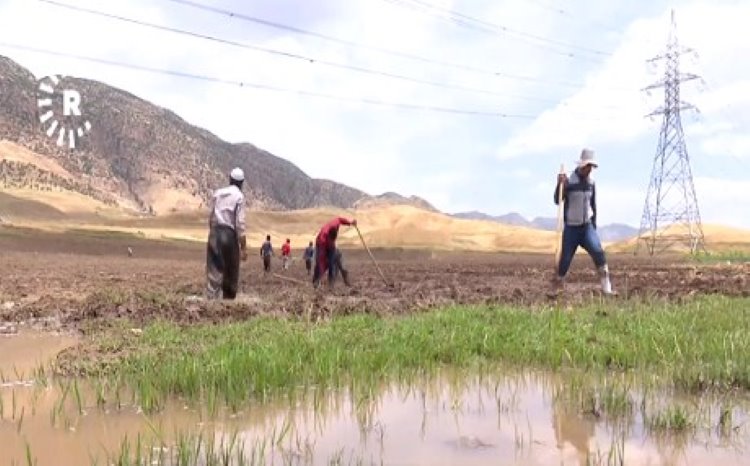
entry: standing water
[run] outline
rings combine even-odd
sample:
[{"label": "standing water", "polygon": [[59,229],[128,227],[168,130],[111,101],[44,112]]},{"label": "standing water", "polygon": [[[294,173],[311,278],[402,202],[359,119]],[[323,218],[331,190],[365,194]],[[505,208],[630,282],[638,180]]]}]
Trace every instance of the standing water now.
[{"label": "standing water", "polygon": [[4,382],[0,391],[0,464],[72,465],[125,463],[126,458],[142,464],[206,464],[206,449],[211,445],[218,456],[221,441],[235,464],[460,464],[557,465],[616,464],[639,465],[737,465],[750,463],[745,444],[746,400],[679,396],[632,386],[624,377],[593,380],[578,376],[536,372],[479,375],[451,373],[406,382],[324,391],[309,387],[271,402],[249,404],[236,414],[221,409],[211,416],[206,406],[191,406],[174,398],[157,413],[143,414],[130,395],[114,393],[114,388],[78,380],[31,380],[40,363],[76,341],[72,337],[24,332],[0,339]]}]

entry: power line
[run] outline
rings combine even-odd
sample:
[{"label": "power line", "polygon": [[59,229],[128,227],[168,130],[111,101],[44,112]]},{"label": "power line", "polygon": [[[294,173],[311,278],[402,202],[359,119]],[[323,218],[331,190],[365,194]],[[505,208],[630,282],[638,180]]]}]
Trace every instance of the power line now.
[{"label": "power line", "polygon": [[535,119],[536,115],[508,114],[500,112],[483,111],[425,105],[384,101],[378,99],[349,97],[304,90],[298,90],[258,83],[233,80],[172,70],[163,69],[105,59],[43,49],[16,44],[0,42],[0,46],[31,52],[74,59],[135,70],[186,78],[261,90],[279,92],[351,103],[356,103],[413,110],[420,110],[454,114],[519,119]]},{"label": "power line", "polygon": [[[545,3],[541,0],[531,0],[531,2],[535,4],[539,7],[546,10],[551,11],[564,17],[566,17],[573,22],[578,16],[569,11],[564,9],[557,6],[552,6]],[[623,32],[612,27],[597,21],[594,21],[590,19],[586,20],[582,18],[578,18],[582,20],[581,22],[585,22],[598,27],[603,30],[605,30],[619,34]]]},{"label": "power line", "polygon": [[583,83],[544,79],[536,77],[519,75],[476,67],[471,65],[456,63],[408,53],[331,36],[248,15],[199,3],[189,0],[164,0],[170,2],[248,22],[268,27],[313,37],[353,48],[372,51],[409,60],[468,71],[476,73],[490,75],[501,78],[550,84],[561,86],[578,88],[582,87]]},{"label": "power line", "polygon": [[156,24],[95,10],[62,3],[52,0],[38,0],[38,1],[59,7],[132,24],[223,44],[305,62],[312,64],[317,64],[355,72],[380,76],[429,86],[508,98],[546,103],[557,103],[556,100],[538,98],[514,94],[506,94],[484,89],[469,87],[453,83],[446,83],[422,79],[390,72],[336,62],[268,48],[221,38],[213,36]]},{"label": "power line", "polygon": [[[537,44],[531,43],[535,45],[547,44],[547,49],[550,45],[580,51],[602,56],[611,56],[611,53],[599,50],[567,43],[507,27],[508,26],[493,23],[486,21],[449,9],[437,6],[421,0],[384,0],[393,3],[405,6],[416,6],[419,11],[428,12],[434,12],[447,14],[448,18],[441,16],[436,16],[444,19],[448,19],[458,25],[484,32],[497,33],[501,33],[518,36],[518,38],[540,42],[542,44]],[[568,52],[557,50],[550,48],[550,50],[568,57],[588,58]]]}]

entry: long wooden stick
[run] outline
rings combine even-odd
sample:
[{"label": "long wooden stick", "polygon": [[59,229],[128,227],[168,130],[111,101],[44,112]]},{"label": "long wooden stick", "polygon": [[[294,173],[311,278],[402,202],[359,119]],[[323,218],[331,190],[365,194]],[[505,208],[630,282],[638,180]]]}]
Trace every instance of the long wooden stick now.
[{"label": "long wooden stick", "polygon": [[371,259],[382,279],[387,286],[392,286],[386,279],[377,262],[372,254],[363,237],[357,225],[354,225],[357,232],[364,247],[369,255]]},{"label": "long wooden stick", "polygon": [[[564,211],[564,203],[563,196],[564,186],[562,182],[558,182],[558,204],[557,227],[555,257],[555,271],[559,266],[561,251],[562,235]],[[560,174],[565,174],[564,164],[561,164],[560,169]]]},{"label": "long wooden stick", "polygon": [[308,284],[302,281],[291,277],[287,277],[276,273],[271,274],[277,278],[291,282],[297,284],[303,285],[307,285]]}]

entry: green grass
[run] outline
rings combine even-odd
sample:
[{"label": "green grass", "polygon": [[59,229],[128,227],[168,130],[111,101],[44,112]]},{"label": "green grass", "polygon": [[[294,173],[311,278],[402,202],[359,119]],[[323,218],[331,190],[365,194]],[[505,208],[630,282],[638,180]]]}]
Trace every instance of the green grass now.
[{"label": "green grass", "polygon": [[[448,366],[468,369],[487,368],[497,364],[557,369],[569,367],[590,370],[631,370],[662,378],[667,384],[690,390],[750,388],[750,298],[703,297],[683,304],[614,303],[565,311],[553,309],[533,310],[509,307],[461,307],[391,318],[362,315],[339,317],[320,323],[267,317],[236,324],[181,326],[164,322],[148,325],[140,338],[114,333],[97,336],[100,351],[117,348],[117,355],[100,368],[96,360],[79,363],[93,374],[102,369],[134,389],[145,408],[156,407],[171,394],[196,399],[214,398],[235,405],[252,397],[261,398],[273,392],[288,392],[305,385],[338,386],[345,384],[367,388],[390,376],[407,376]],[[622,394],[610,393],[608,404],[626,412],[629,408]],[[126,352],[120,339],[128,339]]]},{"label": "green grass", "polygon": [[691,258],[698,263],[715,263],[720,262],[745,263],[750,262],[750,251],[744,250],[728,250],[726,251],[712,252],[693,255]]},{"label": "green grass", "polygon": [[661,411],[647,417],[646,422],[647,428],[653,433],[678,433],[685,432],[695,427],[696,423],[690,411],[683,407],[678,405],[668,406],[668,407]]},{"label": "green grass", "polygon": [[[274,434],[257,439],[247,445],[237,430],[225,435],[210,431],[204,432],[177,431],[173,442],[166,443],[159,440],[150,440],[139,434],[133,440],[126,437],[121,441],[119,449],[113,452],[107,452],[106,459],[102,464],[121,466],[157,465],[162,466],[223,466],[227,465],[246,466],[258,466],[270,464],[327,464],[331,466],[377,464],[373,461],[367,462],[352,450],[347,456],[342,448],[328,458],[314,458],[313,451],[309,445],[305,445],[305,440],[298,437],[285,441]],[[93,458],[92,464],[99,464],[99,458]]]}]

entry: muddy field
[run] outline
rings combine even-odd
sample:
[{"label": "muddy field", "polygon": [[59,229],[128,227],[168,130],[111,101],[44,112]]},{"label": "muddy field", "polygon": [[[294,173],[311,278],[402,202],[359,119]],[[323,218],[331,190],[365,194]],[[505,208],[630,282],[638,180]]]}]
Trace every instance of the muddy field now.
[{"label": "muddy field", "polygon": [[[149,241],[121,236],[82,234],[45,234],[3,230],[0,234],[0,258],[3,264],[0,279],[0,322],[35,321],[41,325],[79,327],[82,322],[116,316],[133,318],[138,321],[161,317],[183,322],[233,320],[259,314],[289,313],[314,317],[357,312],[402,313],[455,303],[572,304],[599,298],[598,282],[589,258],[584,255],[576,256],[565,292],[557,297],[551,292],[552,257],[545,255],[465,254],[418,251],[374,250],[374,254],[390,286],[383,281],[366,253],[361,250],[344,251],[344,261],[351,274],[353,286],[347,289],[339,280],[334,290],[313,291],[298,248],[294,253],[296,259],[289,270],[282,271],[280,260],[273,260],[273,274],[264,274],[255,247],[241,270],[241,294],[234,303],[203,302],[205,248],[202,244]],[[701,293],[718,293],[736,296],[750,296],[749,266],[745,264],[699,264],[675,257],[653,260],[624,255],[609,256],[613,285],[619,294],[617,299],[639,297],[651,300],[678,300]],[[133,247],[134,257],[128,257],[127,246]]]}]

